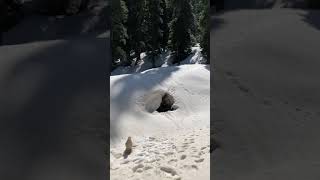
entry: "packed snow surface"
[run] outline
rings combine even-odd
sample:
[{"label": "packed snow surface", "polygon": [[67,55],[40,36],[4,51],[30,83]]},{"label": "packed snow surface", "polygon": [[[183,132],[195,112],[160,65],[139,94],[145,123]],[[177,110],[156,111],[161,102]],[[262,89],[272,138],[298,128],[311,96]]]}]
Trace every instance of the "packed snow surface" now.
[{"label": "packed snow surface", "polygon": [[110,168],[111,180],[133,180],[137,179],[144,180],[195,180],[193,179],[202,180],[210,180],[210,155],[209,151],[210,147],[209,143],[210,133],[210,128],[199,128],[201,129],[186,130],[173,132],[159,136],[149,136],[134,138],[134,143],[133,152],[125,159],[123,158],[122,153],[125,141],[117,146],[112,147],[110,150],[111,154],[110,155],[111,162],[110,163]]}]

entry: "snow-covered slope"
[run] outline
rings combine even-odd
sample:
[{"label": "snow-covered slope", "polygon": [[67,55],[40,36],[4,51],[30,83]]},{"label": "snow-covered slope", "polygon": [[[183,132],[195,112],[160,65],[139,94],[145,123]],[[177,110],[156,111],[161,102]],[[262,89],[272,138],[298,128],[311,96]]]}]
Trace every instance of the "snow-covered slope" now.
[{"label": "snow-covered slope", "polygon": [[7,32],[4,32],[3,37],[3,44],[10,45],[27,43],[32,42],[66,39],[76,39],[81,37],[100,38],[104,38],[108,37],[109,30],[110,21],[109,23],[110,9],[109,0],[95,0],[89,2],[89,8],[87,11],[74,15],[68,16],[64,15],[50,16],[38,14],[33,12],[34,7],[32,6],[37,6],[31,3],[22,8],[26,10],[23,20],[18,24]]},{"label": "snow-covered slope", "polygon": [[[210,141],[209,137],[210,127],[210,73],[208,65],[195,64],[191,65],[172,66],[157,68],[134,74],[113,76],[110,77],[110,122],[111,127],[110,131],[111,149],[111,179],[133,179],[137,178],[146,179],[194,179],[197,177],[202,177],[199,179],[209,179],[210,158],[209,149]],[[159,107],[163,93],[169,92],[175,99],[176,110],[160,113],[155,110]],[[135,145],[132,153],[126,160],[121,156],[124,149],[124,143],[128,136],[131,136]]]},{"label": "snow-covered slope", "polygon": [[1,170],[0,179],[19,179],[46,180],[53,179],[70,180],[107,179],[105,171],[105,148],[107,144],[105,139],[106,129],[106,100],[102,98],[105,94],[105,84],[106,80],[104,77],[106,60],[111,55],[109,43],[109,38],[78,38],[71,40],[63,40],[45,41],[13,45],[0,46],[0,95],[1,147],[0,156],[2,160],[0,164]]},{"label": "snow-covered slope", "polygon": [[224,180],[234,179],[239,180],[298,180],[302,179],[319,180],[320,149],[319,132],[320,85],[319,80],[320,55],[319,51],[320,43],[320,33],[319,28],[320,11],[293,10],[287,9],[274,9],[270,10],[243,10],[231,11],[212,17],[223,22],[222,26],[211,29],[211,52],[213,52],[215,65],[213,102],[215,107],[213,115],[213,128],[217,141],[221,142],[221,147],[214,151],[212,160],[215,165],[211,174],[213,179]]},{"label": "snow-covered slope", "polygon": [[[144,135],[160,131],[169,132],[173,130],[198,126],[202,127],[209,126],[210,92],[210,76],[209,67],[205,65],[184,65],[180,66],[174,66],[163,68],[159,68],[148,70],[138,74],[110,76],[110,94],[111,132],[111,139],[113,140],[118,137],[124,137],[138,135]],[[155,111],[159,106],[163,92],[169,92],[175,99],[175,104],[178,106],[177,110],[164,113],[159,113]]]}]

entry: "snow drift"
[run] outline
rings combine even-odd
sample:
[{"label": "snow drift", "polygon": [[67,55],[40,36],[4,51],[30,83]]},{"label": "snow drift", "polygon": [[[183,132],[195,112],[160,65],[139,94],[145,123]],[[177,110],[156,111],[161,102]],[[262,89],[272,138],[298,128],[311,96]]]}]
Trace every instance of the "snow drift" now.
[{"label": "snow drift", "polygon": [[[122,138],[129,136],[139,136],[157,132],[169,132],[186,128],[193,128],[197,126],[202,127],[209,127],[210,122],[209,117],[210,111],[210,77],[209,66],[205,65],[196,64],[194,65],[188,65],[174,66],[151,69],[141,73],[125,75],[110,76],[110,118],[111,128],[110,133],[111,143]],[[175,98],[174,106],[179,107],[175,111],[171,111],[160,113],[155,110],[160,106],[162,95],[167,92]]]}]

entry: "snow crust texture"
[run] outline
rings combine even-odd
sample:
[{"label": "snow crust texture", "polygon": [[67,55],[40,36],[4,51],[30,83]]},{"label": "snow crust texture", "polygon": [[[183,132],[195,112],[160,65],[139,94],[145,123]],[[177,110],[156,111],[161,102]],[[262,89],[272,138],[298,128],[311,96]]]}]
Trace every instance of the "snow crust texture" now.
[{"label": "snow crust texture", "polygon": [[197,179],[204,180],[209,179],[210,159],[210,155],[209,151],[210,145],[209,143],[210,133],[209,127],[203,129],[185,130],[181,132],[172,134],[152,136],[140,137],[136,139],[133,139],[134,145],[133,152],[125,159],[120,151],[125,148],[121,145],[111,148],[111,155],[110,172],[112,180],[134,180],[138,179],[142,180],[146,179],[161,180],[192,180]]}]

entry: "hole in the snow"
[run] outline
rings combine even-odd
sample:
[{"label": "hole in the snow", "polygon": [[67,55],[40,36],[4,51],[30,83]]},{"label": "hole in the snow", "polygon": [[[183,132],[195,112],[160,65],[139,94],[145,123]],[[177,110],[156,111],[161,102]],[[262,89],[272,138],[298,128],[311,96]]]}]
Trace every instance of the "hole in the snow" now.
[{"label": "hole in the snow", "polygon": [[174,105],[175,101],[173,96],[166,92],[162,97],[162,99],[161,103],[159,107],[156,111],[160,112],[173,111],[177,109],[177,106]]},{"label": "hole in the snow", "polygon": [[175,100],[173,96],[167,92],[162,90],[157,90],[159,91],[155,91],[149,95],[148,95],[145,103],[145,107],[147,111],[151,113],[155,111],[160,112],[164,112],[176,110],[178,107],[174,104],[175,102]]}]

